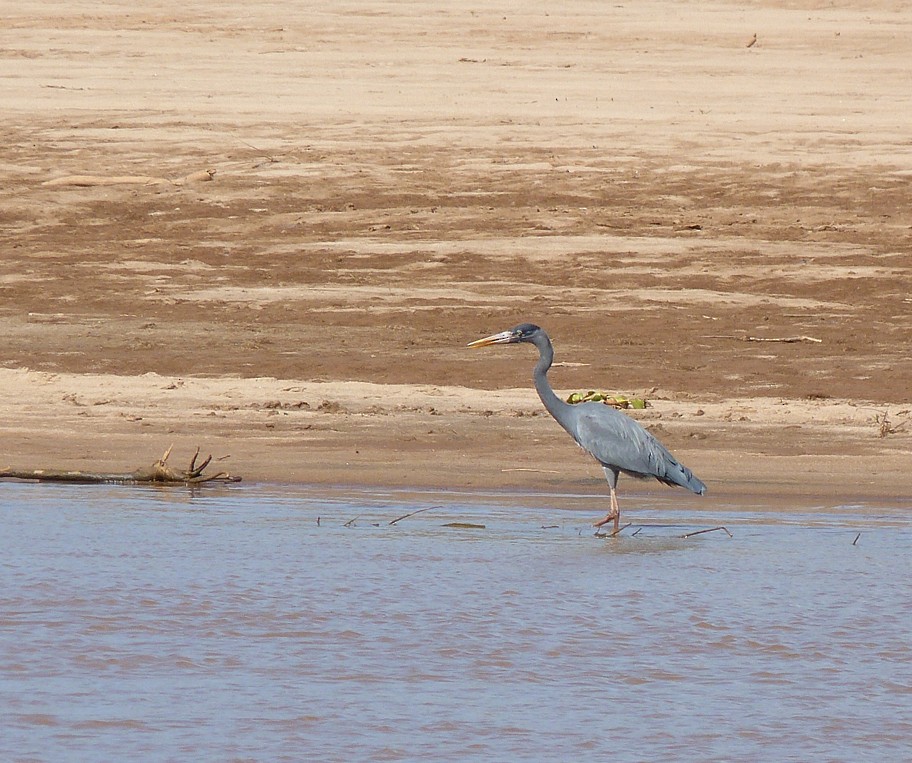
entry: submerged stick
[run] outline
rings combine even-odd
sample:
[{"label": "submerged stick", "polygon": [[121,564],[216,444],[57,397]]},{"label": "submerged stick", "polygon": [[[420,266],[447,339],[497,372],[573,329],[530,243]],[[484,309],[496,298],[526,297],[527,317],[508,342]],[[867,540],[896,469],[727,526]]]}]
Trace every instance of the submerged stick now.
[{"label": "submerged stick", "polygon": [[689,538],[698,535],[702,534],[721,530],[725,532],[730,538],[733,538],[733,534],[724,526],[720,526],[712,528],[705,529],[685,534],[679,537],[684,538]]},{"label": "submerged stick", "polygon": [[615,537],[624,530],[631,526],[633,522],[630,522],[609,533],[602,533],[596,532],[594,537],[605,537],[610,538]]},{"label": "submerged stick", "polygon": [[632,525],[632,522],[630,522],[611,532],[608,537],[616,537],[618,534]]},{"label": "submerged stick", "polygon": [[853,541],[852,545],[855,546],[860,538],[861,534],[861,532],[858,532],[858,533]]},{"label": "submerged stick", "polygon": [[420,513],[433,509],[440,508],[439,506],[433,506],[429,507],[425,507],[405,514],[393,520],[388,523],[389,526],[396,524],[400,521]]}]

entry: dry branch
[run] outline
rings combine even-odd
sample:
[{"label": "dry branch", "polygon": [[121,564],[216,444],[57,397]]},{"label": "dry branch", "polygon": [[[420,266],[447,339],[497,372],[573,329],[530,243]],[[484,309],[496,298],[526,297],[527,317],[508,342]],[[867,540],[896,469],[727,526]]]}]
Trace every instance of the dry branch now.
[{"label": "dry branch", "polygon": [[896,434],[903,430],[908,420],[902,422],[895,426],[890,423],[888,416],[888,411],[881,411],[875,419],[878,426],[878,430],[880,438],[884,438],[889,435]]},{"label": "dry branch", "polygon": [[182,185],[194,182],[202,182],[214,180],[215,170],[201,170],[177,179],[170,179],[165,177],[138,175],[110,176],[74,175],[55,178],[44,182],[43,186],[63,186],[90,187],[120,185],[155,185],[159,184]]},{"label": "dry branch", "polygon": [[242,478],[222,471],[212,474],[204,474],[205,469],[212,462],[212,455],[207,456],[198,466],[196,462],[200,452],[199,447],[191,459],[188,469],[184,470],[173,468],[167,462],[173,447],[167,449],[161,458],[148,467],[143,467],[127,473],[112,473],[42,469],[27,470],[9,469],[0,470],[0,479],[13,479],[81,484],[172,484],[192,485],[216,482],[221,483],[239,482]]},{"label": "dry branch", "polygon": [[799,336],[779,337],[764,337],[746,336],[724,335],[708,335],[701,338],[710,339],[728,339],[747,342],[791,343],[807,342],[814,343],[823,343],[822,339],[804,335]]},{"label": "dry branch", "polygon": [[790,343],[806,342],[817,343],[823,343],[822,339],[804,335],[799,336],[781,337],[773,337],[767,338],[761,337],[747,336],[743,341],[754,342],[767,342]]}]

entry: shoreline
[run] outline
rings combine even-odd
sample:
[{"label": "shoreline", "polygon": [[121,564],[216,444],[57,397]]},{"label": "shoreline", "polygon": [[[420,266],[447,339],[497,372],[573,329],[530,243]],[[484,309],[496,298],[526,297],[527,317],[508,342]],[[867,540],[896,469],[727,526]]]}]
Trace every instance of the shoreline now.
[{"label": "shoreline", "polygon": [[[180,467],[198,446],[215,457],[215,468],[238,474],[247,483],[450,491],[467,490],[539,492],[553,495],[580,494],[607,501],[607,486],[596,463],[583,453],[547,414],[532,389],[499,390],[481,394],[475,389],[429,385],[386,385],[343,381],[315,383],[292,379],[142,376],[50,373],[0,368],[0,388],[17,390],[15,400],[0,403],[0,431],[20,445],[14,455],[8,450],[3,467],[127,471],[152,463],[168,446],[175,445],[170,464]],[[656,435],[709,486],[706,497],[622,476],[618,491],[623,508],[637,494],[678,502],[687,509],[756,501],[761,495],[770,505],[842,505],[859,502],[908,500],[905,485],[912,435],[900,433],[881,438],[867,403],[856,401],[761,398],[696,401],[664,391],[645,410],[628,412]]]}]

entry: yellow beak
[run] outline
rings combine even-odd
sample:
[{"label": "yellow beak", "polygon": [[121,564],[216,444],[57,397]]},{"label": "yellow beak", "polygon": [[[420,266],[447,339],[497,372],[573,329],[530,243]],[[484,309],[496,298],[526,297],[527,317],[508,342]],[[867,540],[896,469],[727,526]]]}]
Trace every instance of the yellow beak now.
[{"label": "yellow beak", "polygon": [[480,348],[495,344],[506,343],[510,342],[512,335],[512,331],[506,331],[495,334],[470,342],[467,346],[471,348]]}]

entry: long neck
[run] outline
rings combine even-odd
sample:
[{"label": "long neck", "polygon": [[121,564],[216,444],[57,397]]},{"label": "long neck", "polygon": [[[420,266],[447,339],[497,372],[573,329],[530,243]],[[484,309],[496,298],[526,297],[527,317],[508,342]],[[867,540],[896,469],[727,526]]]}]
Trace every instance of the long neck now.
[{"label": "long neck", "polygon": [[558,398],[548,380],[546,375],[553,362],[554,354],[552,344],[547,336],[542,331],[534,337],[533,342],[540,352],[540,357],[534,368],[533,377],[535,387],[546,409],[560,422],[564,420],[562,414],[572,406]]}]

